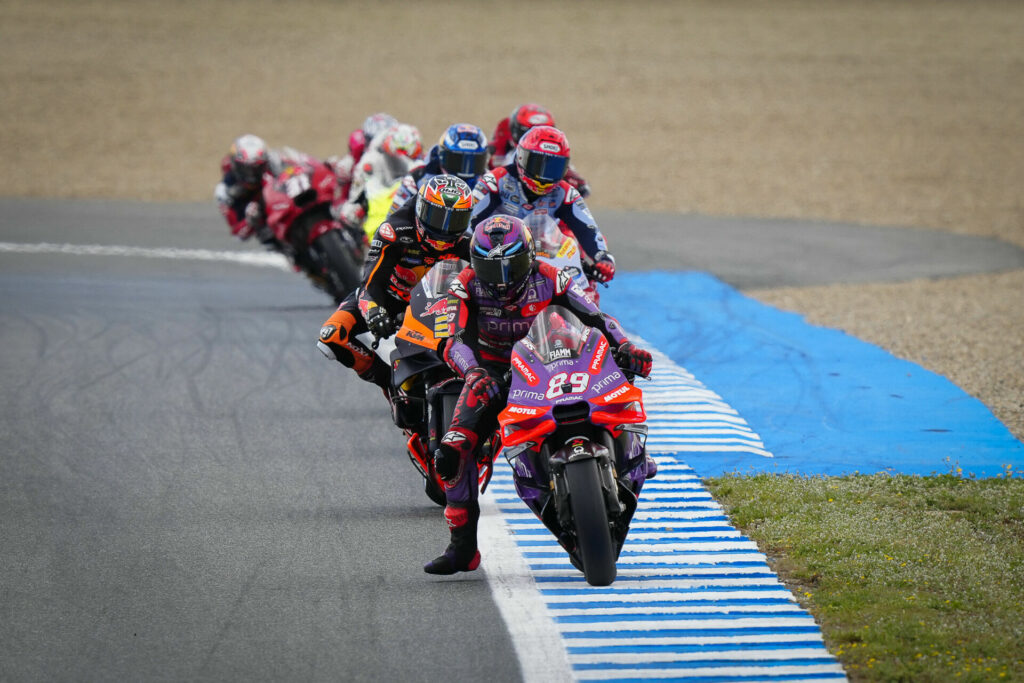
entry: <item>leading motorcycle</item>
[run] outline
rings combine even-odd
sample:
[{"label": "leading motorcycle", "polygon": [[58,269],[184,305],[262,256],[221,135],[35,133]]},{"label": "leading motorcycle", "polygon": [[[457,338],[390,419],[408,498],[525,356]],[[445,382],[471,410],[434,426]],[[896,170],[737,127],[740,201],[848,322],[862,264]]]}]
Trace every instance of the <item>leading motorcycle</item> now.
[{"label": "leading motorcycle", "polygon": [[500,414],[500,451],[511,465],[516,492],[555,537],[591,586],[611,585],[617,575],[616,562],[627,534],[647,473],[645,444],[648,430],[641,391],[614,361],[614,349],[599,330],[584,325],[571,311],[559,306],[549,306],[538,315],[526,336],[515,344],[511,361],[511,379],[507,404]]}]

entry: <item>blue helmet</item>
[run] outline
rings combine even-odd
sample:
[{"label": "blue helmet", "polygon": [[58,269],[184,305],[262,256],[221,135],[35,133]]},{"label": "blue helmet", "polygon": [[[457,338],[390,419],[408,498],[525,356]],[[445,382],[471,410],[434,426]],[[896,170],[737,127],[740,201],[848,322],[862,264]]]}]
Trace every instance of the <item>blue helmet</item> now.
[{"label": "blue helmet", "polygon": [[488,150],[486,136],[480,128],[472,124],[458,123],[449,126],[441,138],[438,145],[440,165],[444,173],[455,175],[464,180],[471,183],[486,171]]}]

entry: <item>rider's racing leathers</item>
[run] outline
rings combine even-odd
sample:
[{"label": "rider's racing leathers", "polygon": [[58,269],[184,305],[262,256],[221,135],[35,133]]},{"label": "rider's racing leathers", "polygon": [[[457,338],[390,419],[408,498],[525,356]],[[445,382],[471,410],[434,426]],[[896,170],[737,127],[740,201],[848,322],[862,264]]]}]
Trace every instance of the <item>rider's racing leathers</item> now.
[{"label": "rider's racing leathers", "polygon": [[469,259],[469,236],[460,236],[449,250],[437,251],[422,239],[415,224],[415,196],[379,226],[370,244],[363,270],[362,285],[351,293],[321,328],[318,346],[324,355],[352,368],[364,379],[375,383],[387,390],[390,377],[390,367],[355,337],[368,330],[365,318],[373,308],[381,306],[393,322],[405,310],[410,298],[411,290],[437,261],[448,259]]}]

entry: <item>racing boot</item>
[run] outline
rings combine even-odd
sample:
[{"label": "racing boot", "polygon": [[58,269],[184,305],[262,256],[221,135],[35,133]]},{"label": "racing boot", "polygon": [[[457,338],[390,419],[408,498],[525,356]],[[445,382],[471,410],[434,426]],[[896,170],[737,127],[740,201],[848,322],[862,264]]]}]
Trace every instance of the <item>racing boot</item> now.
[{"label": "racing boot", "polygon": [[425,573],[437,575],[451,575],[461,571],[472,571],[478,568],[481,558],[477,545],[477,531],[479,516],[479,506],[474,500],[465,507],[455,507],[449,504],[445,510],[445,515],[450,531],[451,540],[444,553],[424,566]]}]

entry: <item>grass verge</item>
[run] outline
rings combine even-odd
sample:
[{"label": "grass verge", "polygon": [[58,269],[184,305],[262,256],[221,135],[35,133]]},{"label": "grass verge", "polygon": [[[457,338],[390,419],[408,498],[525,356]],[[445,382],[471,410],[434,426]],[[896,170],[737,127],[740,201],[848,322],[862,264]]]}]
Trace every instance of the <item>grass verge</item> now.
[{"label": "grass verge", "polygon": [[827,477],[781,475],[723,476],[704,481],[735,524],[765,551],[774,570],[818,621],[830,651],[839,657],[852,681],[1024,681],[1024,478],[1009,469],[1002,477],[974,480],[951,474],[927,477],[883,474]]}]

